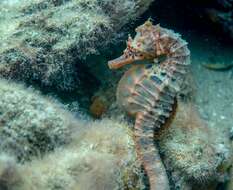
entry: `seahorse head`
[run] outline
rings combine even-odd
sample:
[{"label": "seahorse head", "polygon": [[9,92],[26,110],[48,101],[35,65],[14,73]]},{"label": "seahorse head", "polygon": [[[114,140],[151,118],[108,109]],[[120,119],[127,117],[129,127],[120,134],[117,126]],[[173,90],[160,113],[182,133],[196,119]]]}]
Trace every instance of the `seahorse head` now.
[{"label": "seahorse head", "polygon": [[115,59],[108,62],[108,65],[110,69],[117,69],[127,64],[135,63],[136,61],[147,60],[152,60],[156,58],[157,58],[157,56],[155,48],[156,48],[155,43],[155,39],[157,30],[159,30],[159,25],[154,26],[151,22],[152,21],[146,21],[144,24],[136,28],[136,34],[133,40],[130,35],[127,42],[126,41],[127,46],[125,50],[124,51],[123,55],[118,58]]}]

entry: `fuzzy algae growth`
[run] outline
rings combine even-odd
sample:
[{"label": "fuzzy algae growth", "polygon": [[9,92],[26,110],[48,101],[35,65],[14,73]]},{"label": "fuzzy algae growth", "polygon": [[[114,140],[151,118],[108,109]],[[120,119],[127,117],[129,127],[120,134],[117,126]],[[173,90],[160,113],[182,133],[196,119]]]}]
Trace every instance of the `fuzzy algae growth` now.
[{"label": "fuzzy algae growth", "polygon": [[172,178],[176,184],[176,188],[182,188],[182,184],[186,181],[190,189],[194,188],[197,184],[201,185],[200,189],[208,189],[209,184],[213,185],[219,181],[223,181],[227,180],[226,173],[228,168],[222,169],[222,168],[227,166],[229,169],[229,164],[231,160],[232,154],[229,142],[223,132],[219,130],[217,131],[207,126],[205,122],[201,120],[199,115],[192,105],[180,102],[178,107],[177,114],[171,125],[159,138],[160,138],[159,144],[164,155],[164,159],[168,169],[172,171]]},{"label": "fuzzy algae growth", "polygon": [[[111,120],[106,120],[93,122],[83,123],[78,122],[79,126],[73,134],[73,141],[65,147],[56,149],[53,153],[48,154],[42,159],[38,159],[36,158],[30,162],[19,164],[12,161],[9,167],[5,167],[7,160],[12,160],[12,158],[6,159],[7,155],[3,154],[0,155],[0,185],[4,185],[13,190],[39,190],[43,189],[50,190],[58,189],[63,190],[83,190],[118,189],[136,190],[143,189],[144,186],[142,182],[143,175],[140,170],[140,164],[136,161],[136,157],[131,132],[127,129],[127,125]],[[13,171],[10,178],[2,182],[5,173],[10,172],[6,170]],[[10,181],[13,179],[17,179],[18,180]]]},{"label": "fuzzy algae growth", "polygon": [[5,1],[0,1],[0,37],[1,41],[0,46],[0,76],[31,83],[35,82],[44,87],[52,87],[58,90],[73,90],[78,88],[79,75],[82,71],[77,70],[76,64],[90,55],[99,53],[98,48],[103,51],[103,47],[107,47],[107,45],[122,36],[121,27],[130,21],[135,19],[147,9],[152,0],[136,0],[138,1],[130,0],[125,1],[121,0],[114,1],[112,0],[74,0],[58,1],[36,0],[27,0],[17,1],[13,0]]},{"label": "fuzzy algae growth", "polygon": [[69,141],[69,129],[72,125],[72,116],[60,108],[59,104],[55,104],[54,101],[44,97],[32,89],[27,89],[21,85],[9,82],[4,80],[0,80],[0,140],[1,138],[0,148],[1,152],[7,152],[15,156],[19,160],[23,162],[26,160],[30,159],[34,156],[41,156],[49,151],[53,150],[56,147],[64,144]]},{"label": "fuzzy algae growth", "polygon": [[[63,190],[84,189],[121,189],[140,190],[144,188],[145,184],[145,179],[140,167],[141,163],[137,160],[135,147],[130,128],[128,124],[109,119],[103,119],[99,121],[93,121],[75,118],[68,112],[62,109],[60,105],[51,100],[46,99],[31,89],[27,89],[20,85],[1,80],[0,85],[1,96],[0,99],[1,118],[0,137],[2,140],[0,144],[1,151],[0,160],[0,187],[6,187],[12,190],[39,190],[44,189],[48,190],[59,189]],[[173,122],[171,127],[162,132],[159,137],[160,150],[162,154],[168,173],[171,173],[170,180],[174,181],[177,188],[181,184],[187,183],[190,188],[198,184],[207,184],[221,179],[225,175],[226,170],[220,171],[219,168],[229,160],[230,156],[229,148],[227,142],[223,141],[224,137],[204,126],[198,117],[194,117],[194,110],[186,105],[179,104],[178,113]]]}]

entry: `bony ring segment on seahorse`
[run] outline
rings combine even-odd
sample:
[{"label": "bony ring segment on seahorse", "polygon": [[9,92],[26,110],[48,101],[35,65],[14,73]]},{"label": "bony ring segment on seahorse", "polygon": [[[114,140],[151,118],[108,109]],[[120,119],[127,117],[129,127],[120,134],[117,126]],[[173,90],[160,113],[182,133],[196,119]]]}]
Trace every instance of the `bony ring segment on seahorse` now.
[{"label": "bony ring segment on seahorse", "polygon": [[[124,54],[118,58],[108,62],[109,68],[112,69],[117,69],[128,64],[132,64],[132,66],[123,76],[118,84],[117,93],[117,102],[122,107],[130,114],[135,116],[134,136],[138,156],[142,163],[149,179],[150,189],[153,190],[170,190],[168,178],[157,148],[154,143],[154,133],[161,129],[165,124],[165,123],[171,116],[174,111],[175,104],[177,96],[179,93],[185,77],[190,60],[190,52],[187,47],[187,42],[182,39],[179,35],[170,30],[160,27],[160,25],[153,25],[149,20],[136,29],[136,35],[133,40],[130,36],[127,42],[127,48],[124,50]],[[142,61],[145,60],[152,62],[149,64],[135,64],[135,61]],[[161,56],[166,57],[157,64],[153,61]]]}]

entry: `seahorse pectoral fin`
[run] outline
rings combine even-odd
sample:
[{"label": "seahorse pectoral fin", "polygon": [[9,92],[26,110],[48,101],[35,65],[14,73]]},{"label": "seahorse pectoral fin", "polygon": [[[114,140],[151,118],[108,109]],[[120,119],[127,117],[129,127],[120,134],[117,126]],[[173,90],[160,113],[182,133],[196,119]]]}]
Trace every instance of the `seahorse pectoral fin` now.
[{"label": "seahorse pectoral fin", "polygon": [[108,61],[108,65],[110,69],[117,69],[125,65],[130,64],[135,60],[131,57],[126,57],[123,55],[119,57],[110,61]]}]

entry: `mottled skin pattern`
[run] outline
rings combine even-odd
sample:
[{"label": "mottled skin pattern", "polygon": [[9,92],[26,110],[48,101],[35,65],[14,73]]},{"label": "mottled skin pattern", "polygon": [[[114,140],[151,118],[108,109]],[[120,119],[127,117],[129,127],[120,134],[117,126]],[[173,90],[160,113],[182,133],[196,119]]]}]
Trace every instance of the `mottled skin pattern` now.
[{"label": "mottled skin pattern", "polygon": [[[135,142],[137,149],[137,153],[139,158],[142,162],[145,170],[149,178],[150,188],[152,190],[166,190],[170,189],[166,171],[162,162],[157,148],[154,142],[156,133],[163,127],[174,111],[176,100],[181,90],[187,71],[187,65],[189,65],[189,57],[190,53],[187,47],[187,42],[181,39],[179,35],[170,30],[163,28],[158,25],[154,25],[149,21],[148,21],[136,29],[137,34],[133,40],[130,36],[123,55],[118,58],[108,62],[109,67],[112,69],[117,69],[127,64],[132,64],[132,66],[124,75],[119,82],[117,92],[117,101],[119,105],[125,109],[128,113],[136,118],[134,129]],[[142,61],[141,64],[137,64],[136,61]],[[143,62],[145,60],[150,63]]]}]

